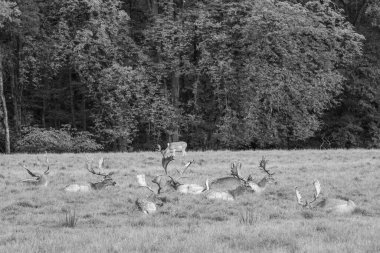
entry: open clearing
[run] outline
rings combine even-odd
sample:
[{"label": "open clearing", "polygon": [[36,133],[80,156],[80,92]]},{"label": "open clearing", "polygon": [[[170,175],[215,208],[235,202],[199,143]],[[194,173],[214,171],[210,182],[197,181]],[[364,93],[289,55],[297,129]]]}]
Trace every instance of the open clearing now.
[{"label": "open clearing", "polygon": [[[38,163],[37,155],[0,155],[0,252],[279,252],[380,252],[380,150],[321,150],[283,151],[244,151],[190,152],[184,159],[179,153],[169,168],[179,168],[186,160],[195,159],[182,182],[204,184],[206,178],[212,179],[228,175],[231,161],[241,161],[243,165],[241,174],[245,176],[251,173],[257,180],[264,176],[257,167],[263,155],[269,161],[268,166],[275,174],[278,184],[271,184],[263,195],[243,195],[233,202],[207,200],[202,195],[194,196],[173,194],[168,197],[168,202],[154,215],[145,215],[138,211],[134,203],[136,198],[148,195],[148,190],[137,187],[136,175],[146,173],[148,185],[153,177],[163,173],[161,166],[161,155],[157,152],[88,154],[95,159],[104,158],[105,171],[115,171],[113,177],[117,185],[102,191],[86,193],[66,193],[62,190],[65,185],[75,182],[99,181],[84,168],[85,154],[49,154],[50,166],[50,184],[46,187],[29,187],[18,182],[29,177],[20,164],[24,163],[33,171],[42,172],[46,167]],[[294,187],[298,186],[306,198],[311,197],[313,193],[312,181],[317,178],[321,182],[323,196],[334,197],[338,196],[349,197],[361,208],[353,215],[337,216],[320,211],[304,209],[296,203]],[[65,216],[69,210],[76,212],[77,222],[74,228],[64,226]]]}]

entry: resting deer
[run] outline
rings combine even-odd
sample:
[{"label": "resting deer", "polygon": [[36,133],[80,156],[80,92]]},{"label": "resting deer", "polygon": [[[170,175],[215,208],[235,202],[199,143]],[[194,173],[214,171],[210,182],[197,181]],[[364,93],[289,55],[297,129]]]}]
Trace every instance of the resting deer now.
[{"label": "resting deer", "polygon": [[177,170],[177,173],[181,175],[176,178],[168,173],[168,166],[170,162],[174,160],[174,156],[162,156],[162,166],[164,170],[165,174],[157,176],[151,181],[156,184],[157,184],[158,188],[158,194],[172,192],[177,191],[183,193],[198,194],[206,188],[195,184],[183,184],[179,182],[179,180],[189,167],[194,161],[191,161],[186,164],[182,170]]},{"label": "resting deer", "polygon": [[352,213],[356,209],[356,205],[353,201],[348,199],[332,198],[325,198],[319,199],[321,190],[320,182],[316,179],[313,183],[315,190],[314,196],[311,201],[303,200],[301,195],[299,191],[298,192],[298,187],[295,187],[295,190],[298,204],[305,208],[313,209],[314,208],[319,208],[324,210],[329,213],[342,214],[348,214]]},{"label": "resting deer", "polygon": [[242,195],[248,192],[252,192],[253,191],[245,186],[239,186],[236,188],[232,190],[210,190],[208,186],[208,181],[206,181],[207,188],[205,192],[204,193],[206,198],[209,199],[214,199],[230,201],[234,201],[237,197]]},{"label": "resting deer", "polygon": [[49,164],[48,158],[46,152],[45,156],[47,167],[47,168],[42,174],[36,173],[31,172],[24,164],[23,167],[33,178],[27,179],[22,180],[23,183],[25,183],[36,186],[47,186],[49,182],[48,176],[50,167]]},{"label": "resting deer", "polygon": [[157,145],[158,147],[158,151],[160,151],[163,156],[171,155],[175,156],[175,152],[182,152],[182,156],[185,156],[186,154],[187,143],[182,141],[178,141],[180,142],[172,142],[167,144],[167,148],[163,150],[159,144]]},{"label": "resting deer", "polygon": [[232,190],[238,187],[243,186],[253,191],[251,192],[260,193],[265,190],[267,183],[272,182],[270,181],[275,181],[273,177],[275,173],[271,173],[266,167],[268,161],[263,157],[261,161],[259,166],[261,170],[267,174],[267,175],[262,178],[258,183],[255,183],[251,175],[249,175],[246,179],[241,176],[239,171],[241,170],[242,165],[240,162],[236,163],[235,162],[231,164],[231,176],[227,177],[219,178],[211,182],[210,189],[215,189]]},{"label": "resting deer", "polygon": [[138,198],[135,202],[135,203],[139,210],[146,214],[151,214],[156,212],[157,210],[157,206],[161,206],[164,204],[163,203],[158,196],[158,193],[155,193],[155,192],[151,187],[147,185],[144,174],[143,174],[135,176],[137,177],[138,185],[141,187],[147,188],[148,190],[152,192],[152,194],[151,195],[146,197],[147,198]]},{"label": "resting deer", "polygon": [[231,168],[230,173],[231,171],[231,176],[224,177],[213,180],[210,184],[210,189],[216,189],[231,190],[235,189],[240,186],[248,186],[249,182],[253,181],[251,174],[247,179],[245,179],[241,176],[239,171],[241,170],[242,165],[239,161],[238,163],[233,162],[232,164],[231,162]]},{"label": "resting deer", "polygon": [[[90,161],[86,156],[86,169],[91,173],[98,176],[102,176],[103,178],[101,181],[93,183],[90,182],[82,185],[80,184],[73,184],[67,185],[64,189],[65,191],[70,192],[88,192],[92,190],[100,190],[105,188],[109,186],[113,186],[117,184],[116,183],[111,177],[112,174],[113,176],[113,172],[107,173],[107,174],[103,172],[95,172],[93,168],[92,167],[92,161]],[[99,171],[103,171],[103,158],[100,158],[99,161],[98,165]]]},{"label": "resting deer", "polygon": [[266,174],[258,183],[255,183],[251,180],[246,182],[249,187],[256,193],[262,193],[266,188],[267,184],[271,182],[275,182],[275,180],[272,176],[276,173],[271,173],[266,167],[268,160],[266,160],[263,156],[262,159],[260,162],[259,168]]},{"label": "resting deer", "polygon": [[171,180],[171,184],[177,192],[179,192],[185,194],[200,194],[208,189],[208,178],[206,181],[205,186],[201,186],[197,184],[184,184],[179,182],[179,180],[187,169],[194,161],[191,161],[187,163],[181,171],[176,170],[180,173],[179,177],[175,178],[173,176],[169,176]]}]

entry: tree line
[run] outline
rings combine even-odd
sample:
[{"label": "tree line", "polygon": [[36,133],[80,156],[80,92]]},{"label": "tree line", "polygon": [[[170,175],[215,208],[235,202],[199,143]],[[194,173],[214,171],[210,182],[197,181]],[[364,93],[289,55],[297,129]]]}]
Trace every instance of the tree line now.
[{"label": "tree line", "polygon": [[44,151],[61,152],[150,150],[158,143],[183,140],[193,149],[318,148],[346,148],[357,147],[372,148],[380,146],[379,82],[380,76],[380,3],[375,0],[331,0],[325,1],[293,0],[66,0],[0,0],[0,152],[37,152]]}]

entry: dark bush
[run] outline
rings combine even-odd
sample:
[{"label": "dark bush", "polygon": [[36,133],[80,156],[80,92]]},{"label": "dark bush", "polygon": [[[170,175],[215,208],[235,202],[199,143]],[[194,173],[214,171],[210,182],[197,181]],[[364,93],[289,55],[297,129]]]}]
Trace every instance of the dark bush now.
[{"label": "dark bush", "polygon": [[103,147],[94,140],[92,134],[88,132],[84,131],[81,132],[67,126],[63,127],[65,128],[57,129],[47,129],[35,127],[27,127],[22,130],[22,136],[17,141],[15,147],[16,151],[22,152],[35,153],[46,152],[44,151],[51,152],[59,153],[66,152],[90,152],[103,149]]}]

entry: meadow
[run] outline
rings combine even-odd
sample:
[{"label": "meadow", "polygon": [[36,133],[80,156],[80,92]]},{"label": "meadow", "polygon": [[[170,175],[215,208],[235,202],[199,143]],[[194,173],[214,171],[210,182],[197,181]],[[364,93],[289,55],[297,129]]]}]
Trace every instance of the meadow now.
[{"label": "meadow", "polygon": [[[31,187],[21,183],[28,175],[21,165],[26,164],[32,171],[41,172],[47,167],[36,159],[38,155],[43,161],[43,155],[24,154],[0,155],[0,252],[356,252],[380,252],[380,150],[307,150],[289,151],[271,150],[267,151],[224,151],[188,152],[186,157],[177,154],[175,161],[169,165],[169,169],[180,168],[187,160],[195,160],[181,182],[203,184],[207,178],[212,179],[228,175],[231,161],[242,161],[241,175],[252,174],[256,180],[265,175],[257,168],[263,155],[269,162],[267,167],[274,173],[278,184],[270,184],[262,195],[246,194],[231,202],[219,200],[209,200],[200,195],[182,195],[177,193],[169,194],[167,203],[152,215],[145,215],[136,208],[135,199],[149,195],[149,190],[137,187],[136,174],[146,174],[148,184],[155,187],[150,181],[155,176],[164,173],[161,164],[161,154],[157,152],[125,153],[97,153],[88,155],[96,160],[103,156],[106,172],[116,172],[113,176],[118,185],[100,191],[85,193],[67,193],[63,191],[64,186],[76,182],[94,182],[100,180],[85,169],[85,154],[48,154],[50,162],[50,184],[46,187]],[[359,207],[352,215],[336,215],[319,210],[306,209],[297,204],[294,189],[297,185],[306,199],[313,196],[313,179],[318,179],[321,183],[323,196],[334,197],[339,196],[351,198]],[[65,217],[75,217],[75,225],[70,227]]]}]

